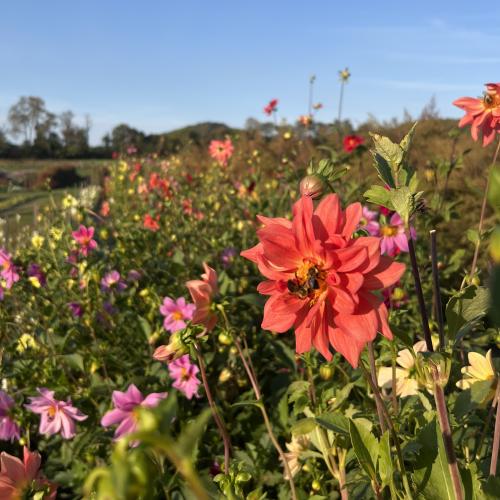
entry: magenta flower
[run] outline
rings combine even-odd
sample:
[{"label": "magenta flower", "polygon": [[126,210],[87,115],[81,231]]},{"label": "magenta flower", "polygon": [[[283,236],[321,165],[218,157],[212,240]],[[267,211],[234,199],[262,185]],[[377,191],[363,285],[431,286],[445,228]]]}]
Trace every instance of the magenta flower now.
[{"label": "magenta flower", "polygon": [[13,399],[5,392],[0,390],[0,440],[9,441],[20,440],[20,430],[18,425],[12,420],[11,415],[11,411],[15,404]]},{"label": "magenta flower", "polygon": [[122,280],[119,271],[113,270],[104,276],[101,281],[101,291],[110,291],[114,288],[118,293],[126,289],[127,285],[124,280]]},{"label": "magenta flower", "polygon": [[167,393],[152,393],[145,397],[134,384],[131,384],[125,392],[117,391],[113,391],[112,398],[115,408],[107,412],[101,420],[101,426],[106,427],[113,425],[119,424],[114,434],[114,439],[116,440],[125,435],[135,432],[137,425],[137,414],[136,410],[138,407],[151,408],[155,407],[159,404],[161,400],[167,397]]},{"label": "magenta flower", "polygon": [[42,288],[46,285],[46,277],[41,268],[38,264],[32,263],[28,266],[27,273],[30,278],[35,278]]},{"label": "magenta flower", "polygon": [[31,402],[24,406],[33,412],[41,415],[41,419],[39,431],[40,433],[48,436],[60,433],[64,439],[72,439],[76,434],[75,420],[80,421],[87,419],[87,415],[84,414],[72,405],[70,397],[66,402],[54,399],[54,392],[44,388],[38,388],[39,396],[29,398]]},{"label": "magenta flower", "polygon": [[221,258],[222,264],[225,269],[229,268],[234,260],[237,254],[237,250],[233,247],[228,247],[223,250],[221,254]]},{"label": "magenta flower", "polygon": [[5,288],[10,289],[15,282],[19,281],[19,275],[16,268],[13,263],[10,254],[4,249],[0,249],[0,275],[5,281]]},{"label": "magenta flower", "polygon": [[97,248],[97,242],[93,238],[95,230],[93,226],[88,228],[82,225],[81,224],[77,231],[73,231],[72,235],[74,239],[78,244],[80,253],[84,256],[87,256],[89,252]]},{"label": "magenta flower", "polygon": [[172,333],[181,330],[186,327],[186,322],[192,319],[195,309],[195,304],[186,303],[185,297],[181,297],[175,300],[169,297],[165,297],[163,303],[160,307],[160,313],[165,317],[164,320],[163,325],[166,330]]},{"label": "magenta flower", "polygon": [[168,364],[170,376],[175,379],[173,386],[175,388],[182,392],[188,399],[192,399],[193,395],[198,397],[198,387],[201,383],[199,379],[197,379],[196,375],[199,371],[197,365],[191,363],[188,353],[187,354]]},{"label": "magenta flower", "polygon": [[363,207],[362,212],[362,216],[359,223],[358,229],[362,229],[368,232],[369,235],[374,236],[379,236],[380,226],[377,220],[379,213],[371,210],[366,207]]},{"label": "magenta flower", "polygon": [[[407,252],[409,251],[407,238],[403,222],[400,216],[396,212],[391,216],[388,224],[380,224],[381,246],[381,253],[391,256],[397,255],[401,252]],[[416,239],[416,234],[415,229],[411,226],[410,231],[412,239]]]}]

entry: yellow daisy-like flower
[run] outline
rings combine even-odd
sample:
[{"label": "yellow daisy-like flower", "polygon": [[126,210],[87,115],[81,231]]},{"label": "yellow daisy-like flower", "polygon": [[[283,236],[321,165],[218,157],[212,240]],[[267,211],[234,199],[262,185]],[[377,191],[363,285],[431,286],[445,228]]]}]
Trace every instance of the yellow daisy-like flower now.
[{"label": "yellow daisy-like flower", "polygon": [[[415,368],[416,358],[416,353],[427,351],[425,341],[420,341],[413,345],[413,353],[409,349],[405,349],[398,352],[398,356],[395,363],[400,366],[395,368],[396,390],[396,394],[401,397],[417,395],[420,388],[420,385],[417,379],[416,366]],[[380,367],[377,380],[379,386],[387,389],[391,389],[392,383],[392,367]]]},{"label": "yellow daisy-like flower", "polygon": [[63,198],[62,203],[62,207],[65,209],[73,208],[79,205],[77,199],[70,194],[68,194]]},{"label": "yellow daisy-like flower", "polygon": [[23,334],[19,337],[16,349],[20,354],[29,348],[36,349],[38,348],[35,338],[29,334]]},{"label": "yellow daisy-like flower", "polygon": [[35,231],[32,236],[31,241],[32,246],[36,249],[38,250],[42,247],[45,240],[45,238]]},{"label": "yellow daisy-like flower", "polygon": [[35,276],[32,276],[28,278],[28,279],[32,286],[36,288],[40,288],[41,286],[39,279]]},{"label": "yellow daisy-like flower", "polygon": [[52,227],[49,232],[51,237],[56,241],[57,241],[61,240],[62,236],[63,233],[61,229],[54,227]]},{"label": "yellow daisy-like flower", "polygon": [[491,389],[490,391],[483,401],[484,404],[494,398],[497,379],[498,377],[492,362],[492,352],[491,349],[484,356],[476,352],[469,352],[468,357],[469,365],[461,369],[463,376],[462,380],[458,381],[456,385],[463,390],[470,389],[472,385],[478,382],[491,382]]},{"label": "yellow daisy-like flower", "polygon": [[[287,453],[284,453],[284,456],[290,470],[291,476],[293,477],[299,472],[301,468],[300,459],[302,454],[308,449],[310,441],[309,437],[306,435],[301,435],[299,436],[292,436],[292,440],[290,443],[286,443]],[[284,477],[287,481],[289,478],[285,469]]]}]

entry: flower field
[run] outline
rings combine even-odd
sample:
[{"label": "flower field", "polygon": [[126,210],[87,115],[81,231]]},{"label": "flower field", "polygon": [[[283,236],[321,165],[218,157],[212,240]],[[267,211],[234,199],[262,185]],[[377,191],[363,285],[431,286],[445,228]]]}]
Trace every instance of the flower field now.
[{"label": "flower field", "polygon": [[[466,114],[459,124],[488,159],[476,176],[462,166],[466,152],[455,149],[457,136],[449,135],[453,155],[423,160],[418,149],[419,124],[398,137],[339,130],[335,149],[315,142],[313,114],[303,116],[297,128],[276,126],[273,136],[258,141],[226,136],[213,141],[200,153],[188,148],[168,157],[142,156],[134,148],[107,164],[102,185],[68,195],[39,213],[36,231],[24,231],[16,249],[0,248],[1,385],[0,390],[0,499],[34,498],[145,499],[317,499],[351,498],[498,499],[500,481],[497,476],[500,435],[500,385],[498,381],[500,334],[500,183],[498,161],[500,130],[500,84],[487,84],[483,99],[463,98],[455,102]],[[263,109],[268,116],[275,114],[279,102],[275,98]]]}]

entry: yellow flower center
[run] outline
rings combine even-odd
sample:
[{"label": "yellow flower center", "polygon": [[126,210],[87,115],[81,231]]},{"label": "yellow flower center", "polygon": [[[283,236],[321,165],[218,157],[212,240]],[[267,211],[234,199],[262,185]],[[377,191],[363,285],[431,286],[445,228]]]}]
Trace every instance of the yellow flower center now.
[{"label": "yellow flower center", "polygon": [[187,381],[189,379],[189,375],[188,370],[184,367],[182,367],[181,370],[181,378],[183,381]]},{"label": "yellow flower center", "polygon": [[322,270],[316,263],[308,259],[304,259],[302,264],[295,273],[295,279],[287,281],[287,287],[290,293],[297,296],[302,299],[310,298],[309,306],[312,306],[326,289],[326,272]]},{"label": "yellow flower center", "polygon": [[183,315],[181,311],[176,311],[172,314],[172,318],[177,321],[181,320],[183,319]]},{"label": "yellow flower center", "polygon": [[57,411],[57,408],[53,405],[51,406],[50,406],[47,412],[48,416],[52,419],[54,418]]},{"label": "yellow flower center", "polygon": [[395,236],[398,232],[398,228],[397,226],[393,226],[387,225],[389,226],[382,226],[380,229],[382,236],[391,237],[391,236]]}]

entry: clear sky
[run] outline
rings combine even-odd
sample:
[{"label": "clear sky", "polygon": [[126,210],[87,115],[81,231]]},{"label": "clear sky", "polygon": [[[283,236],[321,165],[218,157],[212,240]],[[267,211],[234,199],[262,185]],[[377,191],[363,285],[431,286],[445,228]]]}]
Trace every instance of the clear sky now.
[{"label": "clear sky", "polygon": [[443,116],[459,116],[461,112],[450,105],[452,100],[463,95],[480,95],[486,81],[500,81],[500,2],[478,2],[458,0],[387,1],[243,0],[145,0],[141,1],[111,0],[62,1],[58,0],[16,0],[2,2],[0,13],[0,124],[4,124],[8,108],[22,95],[42,96],[51,111],[73,110],[82,123],[84,114],[89,112],[93,121],[91,137],[94,144],[117,123],[124,122],[147,132],[159,132],[206,120],[221,121],[241,127],[249,116],[263,119],[262,107],[272,98],[280,99],[279,116],[292,120],[307,111],[308,80],[311,74],[316,74],[315,99],[325,105],[317,117],[326,122],[335,117],[339,93],[338,70],[348,66],[352,74],[345,96],[344,115],[359,124],[371,113],[381,120],[402,115],[404,108],[416,116],[434,94]]}]

